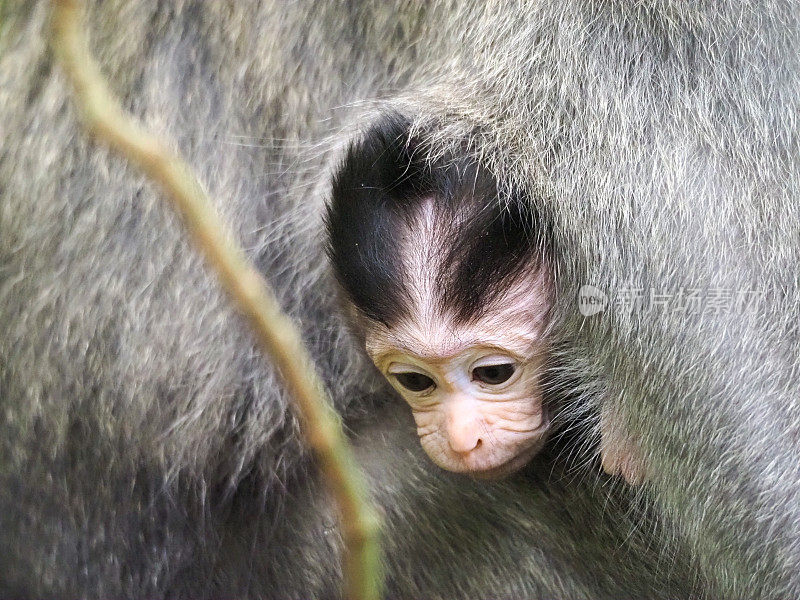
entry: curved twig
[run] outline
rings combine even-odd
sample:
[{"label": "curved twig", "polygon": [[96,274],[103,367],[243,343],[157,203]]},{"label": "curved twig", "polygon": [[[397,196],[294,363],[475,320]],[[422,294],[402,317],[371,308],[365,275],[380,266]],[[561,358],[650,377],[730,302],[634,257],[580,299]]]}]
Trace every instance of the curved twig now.
[{"label": "curved twig", "polygon": [[109,90],[90,52],[81,24],[81,3],[77,0],[54,0],[53,29],[53,46],[74,87],[78,105],[82,111],[87,129],[144,171],[172,201],[183,217],[191,234],[209,261],[238,308],[248,319],[263,349],[277,365],[302,419],[308,442],[316,454],[341,514],[341,528],[344,545],[344,596],[353,600],[374,600],[379,597],[381,584],[378,542],[378,520],[368,501],[362,475],[343,432],[339,417],[331,407],[310,356],[293,324],[281,310],[274,293],[264,279],[246,259],[242,250],[224,228],[215,209],[188,165],[142,128],[124,111]]}]

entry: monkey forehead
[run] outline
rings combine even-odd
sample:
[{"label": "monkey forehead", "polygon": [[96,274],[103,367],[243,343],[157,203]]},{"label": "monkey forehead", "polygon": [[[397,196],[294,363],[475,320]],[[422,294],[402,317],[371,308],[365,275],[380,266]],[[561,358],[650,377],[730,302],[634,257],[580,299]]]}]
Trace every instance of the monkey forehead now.
[{"label": "monkey forehead", "polygon": [[413,295],[410,315],[390,327],[374,323],[366,328],[366,350],[377,365],[393,354],[404,354],[432,363],[446,361],[471,349],[486,348],[509,354],[520,360],[526,360],[539,351],[537,342],[542,339],[551,299],[549,276],[544,269],[539,269],[518,280],[486,307],[482,314],[468,322],[458,322],[452,313],[443,310],[436,293],[434,282],[429,278],[425,279],[420,268],[416,278],[417,287]]},{"label": "monkey forehead", "polygon": [[492,314],[465,324],[457,324],[447,317],[419,320],[404,320],[390,328],[380,325],[370,329],[366,337],[366,351],[377,365],[397,354],[412,356],[423,361],[435,363],[447,361],[473,349],[486,349],[508,354],[521,361],[529,358],[537,351],[536,347],[541,338],[541,327],[533,315],[518,312],[509,314]]}]

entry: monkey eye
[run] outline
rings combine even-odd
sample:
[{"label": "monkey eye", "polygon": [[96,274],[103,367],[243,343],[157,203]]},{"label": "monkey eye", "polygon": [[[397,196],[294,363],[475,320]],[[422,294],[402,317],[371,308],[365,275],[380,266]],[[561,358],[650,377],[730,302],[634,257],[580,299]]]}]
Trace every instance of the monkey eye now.
[{"label": "monkey eye", "polygon": [[410,391],[415,392],[421,392],[435,387],[435,383],[432,378],[417,372],[401,372],[392,374],[394,377],[401,386]]},{"label": "monkey eye", "polygon": [[516,369],[514,363],[505,363],[501,364],[486,365],[477,367],[472,370],[472,375],[473,379],[489,385],[497,385],[506,382],[514,373]]}]

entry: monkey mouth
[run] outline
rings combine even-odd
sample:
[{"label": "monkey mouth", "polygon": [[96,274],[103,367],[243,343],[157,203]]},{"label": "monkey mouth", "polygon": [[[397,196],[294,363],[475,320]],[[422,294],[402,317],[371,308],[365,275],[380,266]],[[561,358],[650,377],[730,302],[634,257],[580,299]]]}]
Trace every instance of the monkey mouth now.
[{"label": "monkey mouth", "polygon": [[508,460],[496,466],[485,469],[475,469],[467,471],[466,474],[476,479],[483,480],[500,480],[518,471],[528,463],[542,448],[547,439],[547,435],[550,425],[549,419],[545,418],[543,421],[536,439],[529,447],[522,451],[516,453]]}]

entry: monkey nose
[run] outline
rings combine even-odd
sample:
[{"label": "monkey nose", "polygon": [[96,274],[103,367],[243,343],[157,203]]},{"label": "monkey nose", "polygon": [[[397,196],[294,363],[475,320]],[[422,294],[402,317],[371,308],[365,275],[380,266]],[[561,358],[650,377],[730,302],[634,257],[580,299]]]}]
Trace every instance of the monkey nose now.
[{"label": "monkey nose", "polygon": [[448,436],[448,441],[450,446],[453,451],[459,454],[468,454],[481,447],[483,443],[476,424],[468,424],[464,423],[449,427]]}]

